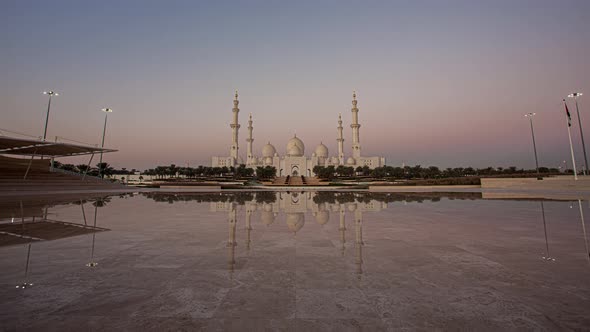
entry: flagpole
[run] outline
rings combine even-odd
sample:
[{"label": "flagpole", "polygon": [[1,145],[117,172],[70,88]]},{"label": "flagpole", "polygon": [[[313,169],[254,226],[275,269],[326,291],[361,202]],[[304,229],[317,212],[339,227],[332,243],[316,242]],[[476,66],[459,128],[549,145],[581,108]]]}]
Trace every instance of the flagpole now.
[{"label": "flagpole", "polygon": [[583,150],[585,163],[584,165],[583,174],[586,175],[588,174],[588,161],[583,133],[582,127],[579,110],[577,98],[583,95],[583,94],[578,92],[574,92],[567,97],[574,98],[578,120],[580,132],[581,139]]},{"label": "flagpole", "polygon": [[563,100],[566,108],[566,123],[568,131],[569,142],[570,144],[570,148],[572,160],[574,175],[574,179],[578,181],[576,167],[575,161],[573,148],[571,136],[570,124],[568,116],[567,106],[565,103],[565,99]]}]

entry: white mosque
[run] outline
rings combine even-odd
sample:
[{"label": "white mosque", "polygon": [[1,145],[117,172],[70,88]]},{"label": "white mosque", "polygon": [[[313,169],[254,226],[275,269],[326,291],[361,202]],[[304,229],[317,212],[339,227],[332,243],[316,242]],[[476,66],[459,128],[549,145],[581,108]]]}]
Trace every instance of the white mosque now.
[{"label": "white mosque", "polygon": [[280,156],[274,146],[269,141],[262,149],[260,157],[253,154],[253,125],[252,114],[250,114],[248,123],[247,156],[245,163],[239,155],[238,134],[240,126],[238,121],[239,107],[238,94],[236,90],[233,110],[233,121],[230,125],[232,132],[232,144],[230,150],[230,155],[225,157],[217,156],[212,157],[212,167],[237,166],[244,163],[248,168],[255,168],[259,166],[272,166],[276,168],[278,176],[314,176],[313,170],[314,166],[337,166],[341,165],[354,167],[367,166],[371,169],[385,165],[385,157],[367,157],[361,156],[361,151],[358,116],[356,93],[353,91],[352,110],[352,122],[350,126],[352,130],[352,154],[345,160],[342,118],[339,114],[337,133],[338,154],[330,157],[328,148],[322,143],[317,146],[310,157],[305,156],[305,146],[302,140],[295,135],[288,142],[286,148],[286,155]]}]

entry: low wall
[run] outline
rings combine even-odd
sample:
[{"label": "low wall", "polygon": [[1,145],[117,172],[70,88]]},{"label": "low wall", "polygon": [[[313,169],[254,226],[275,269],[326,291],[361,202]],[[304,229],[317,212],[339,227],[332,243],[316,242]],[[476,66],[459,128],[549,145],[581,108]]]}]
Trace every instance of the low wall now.
[{"label": "low wall", "polygon": [[163,189],[185,190],[188,191],[217,191],[221,190],[221,186],[217,185],[207,185],[191,186],[183,185],[162,185],[158,188]]},{"label": "low wall", "polygon": [[478,185],[434,185],[422,186],[419,185],[415,186],[369,186],[369,192],[396,192],[419,191],[424,191],[428,190],[433,192],[457,189],[478,189],[481,187]]},{"label": "low wall", "polygon": [[590,176],[578,176],[578,180],[574,180],[574,176],[556,176],[552,177],[546,177],[541,180],[537,180],[536,178],[481,178],[481,189],[498,189],[539,190],[590,190]]}]

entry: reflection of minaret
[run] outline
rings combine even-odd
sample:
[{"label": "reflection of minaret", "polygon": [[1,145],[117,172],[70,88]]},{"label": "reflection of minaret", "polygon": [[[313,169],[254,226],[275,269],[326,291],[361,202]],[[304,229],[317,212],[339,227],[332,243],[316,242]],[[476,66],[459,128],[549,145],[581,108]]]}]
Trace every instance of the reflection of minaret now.
[{"label": "reflection of minaret", "polygon": [[362,247],[364,244],[362,238],[362,212],[358,207],[355,211],[355,250],[356,248],[355,257],[355,263],[357,266],[356,272],[358,275],[358,279],[360,280],[363,272],[362,267],[363,262],[362,257]]},{"label": "reflection of minaret", "polygon": [[230,273],[230,276],[232,276],[234,271],[235,259],[235,247],[237,246],[236,237],[236,232],[237,212],[232,202],[231,205],[231,209],[229,213],[229,219],[228,217],[229,225],[229,237],[227,245],[228,251],[228,269]]},{"label": "reflection of minaret", "polygon": [[250,112],[248,124],[248,129],[249,135],[247,139],[246,138],[247,146],[247,164],[251,164],[252,163],[253,151],[253,147],[252,145],[254,140],[253,137],[253,128],[252,124],[253,124],[252,118],[252,114]]},{"label": "reflection of minaret", "polygon": [[545,239],[546,245],[546,255],[543,257],[541,257],[545,260],[550,261],[555,261],[555,259],[550,257],[549,254],[549,249],[547,232],[546,221],[543,201],[541,201],[541,206],[543,222]]},{"label": "reflection of minaret", "polygon": [[247,235],[246,248],[249,252],[250,249],[251,237],[250,238],[252,228],[251,226],[251,222],[252,210],[247,204],[246,211],[246,225]]},{"label": "reflection of minaret", "polygon": [[238,143],[238,131],[240,127],[238,120],[238,116],[239,110],[238,105],[239,103],[238,98],[238,94],[237,89],[235,93],[235,98],[233,102],[234,106],[232,110],[233,114],[233,122],[229,125],[232,129],[232,144],[230,152],[230,155],[237,163],[238,159],[238,154],[239,150]]},{"label": "reflection of minaret", "polygon": [[341,114],[339,114],[338,127],[337,126],[338,132],[338,136],[337,140],[338,146],[338,152],[339,164],[342,165],[344,164],[344,152],[343,141],[344,143],[343,132],[342,121]]},{"label": "reflection of minaret", "polygon": [[352,158],[360,158],[361,149],[360,144],[360,139],[359,135],[360,125],[358,122],[358,112],[356,96],[356,92],[354,90],[353,95],[352,106],[353,106],[351,110],[352,114],[352,124],[350,125],[352,129]]},{"label": "reflection of minaret", "polygon": [[578,199],[580,214],[581,221],[582,225],[583,234],[585,242],[586,250],[586,256],[589,261],[590,261],[590,253],[587,236],[585,226],[585,222],[581,202],[582,204],[581,199]]},{"label": "reflection of minaret", "polygon": [[341,250],[342,256],[344,256],[345,250],[345,241],[346,243],[345,236],[346,229],[345,220],[345,209],[344,205],[341,205],[340,210],[340,222],[339,226],[340,236],[341,246],[342,244]]}]

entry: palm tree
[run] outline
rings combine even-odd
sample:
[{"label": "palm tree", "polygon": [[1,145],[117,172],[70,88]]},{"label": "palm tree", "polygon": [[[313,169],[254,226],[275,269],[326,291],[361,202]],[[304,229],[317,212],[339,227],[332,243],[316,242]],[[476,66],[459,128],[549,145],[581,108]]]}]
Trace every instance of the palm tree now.
[{"label": "palm tree", "polygon": [[105,175],[108,176],[112,175],[114,170],[108,163],[104,162],[100,163],[99,163],[95,166],[98,168],[99,174],[100,174],[103,179]]}]

